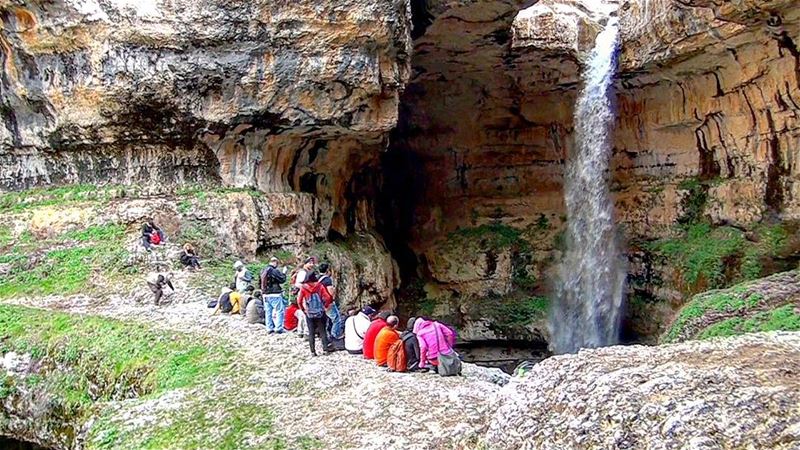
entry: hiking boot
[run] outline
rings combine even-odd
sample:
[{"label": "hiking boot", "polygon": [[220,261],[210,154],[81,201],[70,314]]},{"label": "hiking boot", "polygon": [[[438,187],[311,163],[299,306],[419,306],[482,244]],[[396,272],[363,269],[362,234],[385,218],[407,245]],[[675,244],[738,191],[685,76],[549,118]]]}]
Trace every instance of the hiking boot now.
[{"label": "hiking boot", "polygon": [[312,357],[316,357],[319,355],[315,352],[312,352]]},{"label": "hiking boot", "polygon": [[270,330],[269,329],[268,334],[274,334],[275,332],[274,330]]}]

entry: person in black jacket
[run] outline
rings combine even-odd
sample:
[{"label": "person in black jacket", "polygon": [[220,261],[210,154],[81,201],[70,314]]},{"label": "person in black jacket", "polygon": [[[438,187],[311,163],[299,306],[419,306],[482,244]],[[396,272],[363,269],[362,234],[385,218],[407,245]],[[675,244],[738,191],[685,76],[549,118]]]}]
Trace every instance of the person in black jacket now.
[{"label": "person in black jacket", "polygon": [[420,355],[420,349],[417,336],[413,333],[414,325],[417,319],[413,317],[408,320],[406,329],[401,336],[401,340],[403,343],[406,356],[407,370],[409,371],[419,371]]},{"label": "person in black jacket", "polygon": [[283,289],[282,284],[286,282],[286,267],[281,270],[278,269],[279,261],[276,257],[272,257],[268,266],[261,271],[260,278],[260,283],[264,298],[265,322],[268,333],[284,333],[285,304],[282,293]]}]

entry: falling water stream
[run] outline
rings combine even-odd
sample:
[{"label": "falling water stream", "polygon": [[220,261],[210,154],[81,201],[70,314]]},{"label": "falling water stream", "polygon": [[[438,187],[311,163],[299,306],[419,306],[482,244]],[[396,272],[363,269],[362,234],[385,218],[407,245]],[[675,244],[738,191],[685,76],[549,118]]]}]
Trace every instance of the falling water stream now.
[{"label": "falling water stream", "polygon": [[575,113],[575,147],[568,159],[565,175],[565,197],[567,212],[566,250],[559,268],[556,298],[551,311],[550,320],[551,349],[556,353],[571,353],[585,347],[596,347],[614,344],[618,338],[625,277],[625,265],[622,259],[614,223],[613,206],[608,187],[608,171],[612,145],[611,132],[615,120],[612,83],[616,70],[619,32],[617,18],[612,18],[598,37],[583,74],[584,86],[578,98]]}]

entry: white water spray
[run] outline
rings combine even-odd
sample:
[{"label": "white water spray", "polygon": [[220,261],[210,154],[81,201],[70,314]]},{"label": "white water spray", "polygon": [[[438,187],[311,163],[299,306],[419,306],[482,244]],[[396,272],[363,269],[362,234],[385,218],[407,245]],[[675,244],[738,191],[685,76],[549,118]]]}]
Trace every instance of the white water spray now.
[{"label": "white water spray", "polygon": [[576,145],[567,162],[565,177],[565,195],[568,224],[566,238],[566,252],[559,268],[559,279],[549,324],[552,350],[556,353],[571,353],[585,347],[597,347],[616,343],[619,332],[620,315],[626,271],[617,240],[613,215],[613,203],[610,196],[607,178],[612,145],[611,131],[614,121],[612,80],[616,71],[619,29],[617,19],[612,17],[603,32],[598,35],[594,48],[583,74],[584,82],[575,110]]}]

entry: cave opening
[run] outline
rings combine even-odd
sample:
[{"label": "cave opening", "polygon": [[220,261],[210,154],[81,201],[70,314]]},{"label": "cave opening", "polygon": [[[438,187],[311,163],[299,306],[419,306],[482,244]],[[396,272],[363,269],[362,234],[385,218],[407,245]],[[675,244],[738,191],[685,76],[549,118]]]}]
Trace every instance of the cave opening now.
[{"label": "cave opening", "polygon": [[18,439],[6,436],[0,436],[0,449],[9,450],[55,450],[51,448],[39,445],[39,444]]}]

